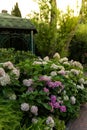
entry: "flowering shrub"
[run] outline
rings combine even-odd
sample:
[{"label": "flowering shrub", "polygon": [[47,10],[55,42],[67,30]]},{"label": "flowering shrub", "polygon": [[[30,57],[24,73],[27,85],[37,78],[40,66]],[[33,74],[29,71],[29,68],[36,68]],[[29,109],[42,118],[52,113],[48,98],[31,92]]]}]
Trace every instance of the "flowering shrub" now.
[{"label": "flowering shrub", "polygon": [[[38,110],[38,114],[34,115],[30,110],[29,112],[32,116],[31,116],[33,119],[33,116],[43,116],[51,115],[55,117],[57,115],[59,119],[63,120],[66,122],[71,119],[76,117],[79,113],[80,105],[85,102],[87,101],[87,87],[86,89],[87,84],[87,80],[83,72],[83,68],[82,64],[76,61],[70,60],[72,61],[68,61],[68,58],[64,57],[65,58],[60,58],[59,54],[57,52],[53,57],[53,59],[49,59],[49,57],[45,57],[44,59],[39,58],[38,57],[36,61],[30,61],[26,60],[25,62],[21,62],[18,66],[20,67],[21,72],[21,76],[23,88],[25,88],[25,92],[21,95],[21,101],[29,103],[29,105],[31,108],[34,104]],[[24,78],[25,76],[25,80]]]},{"label": "flowering shrub", "polygon": [[22,114],[21,121],[21,127],[25,129],[26,130],[26,128],[38,130],[38,129],[43,128],[43,130],[48,129],[46,130],[51,130],[54,128],[60,130],[65,130],[64,123],[62,122],[63,124],[62,129],[57,122],[61,120],[62,121],[65,121],[65,123],[71,119],[76,117],[79,113],[80,105],[85,102],[87,101],[87,87],[86,89],[87,84],[87,80],[83,72],[83,66],[78,62],[73,60],[69,61],[67,57],[62,58],[61,59],[59,54],[57,52],[53,57],[52,59],[49,59],[49,57],[44,57],[46,58],[42,59],[40,57],[35,60],[26,60],[16,65],[18,67],[14,67],[14,65],[10,62],[1,63],[0,66],[0,82],[1,88],[0,88],[2,95],[10,100],[16,100]]}]

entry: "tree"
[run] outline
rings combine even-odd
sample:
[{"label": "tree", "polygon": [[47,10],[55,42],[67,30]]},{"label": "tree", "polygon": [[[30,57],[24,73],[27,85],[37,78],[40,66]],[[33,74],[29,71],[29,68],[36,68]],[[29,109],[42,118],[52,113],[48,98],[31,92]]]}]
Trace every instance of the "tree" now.
[{"label": "tree", "polygon": [[87,23],[87,0],[82,0],[82,4],[80,12],[81,19],[81,23]]},{"label": "tree", "polygon": [[18,6],[18,3],[16,1],[16,5],[15,3],[13,10],[12,8],[11,14],[18,17],[21,17],[21,12]]},{"label": "tree", "polygon": [[57,7],[56,0],[37,0],[40,9],[40,13],[36,15],[36,13],[34,18],[33,20],[37,23],[33,23],[35,24],[38,31],[38,35],[37,33],[35,40],[36,46],[38,50],[40,55],[44,56],[48,55],[51,56],[56,52],[58,52],[63,56],[67,55],[69,44],[75,32],[74,29],[75,31],[78,22],[78,18],[76,17],[74,17],[73,12],[72,10],[68,9],[68,11],[65,15],[62,11],[61,13]]}]

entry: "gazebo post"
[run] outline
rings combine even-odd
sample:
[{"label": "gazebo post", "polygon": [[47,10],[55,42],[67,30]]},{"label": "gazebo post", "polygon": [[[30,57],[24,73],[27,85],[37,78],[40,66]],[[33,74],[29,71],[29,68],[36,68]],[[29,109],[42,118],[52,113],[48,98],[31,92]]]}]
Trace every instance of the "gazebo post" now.
[{"label": "gazebo post", "polygon": [[34,53],[34,47],[33,36],[33,31],[31,29],[31,52]]}]

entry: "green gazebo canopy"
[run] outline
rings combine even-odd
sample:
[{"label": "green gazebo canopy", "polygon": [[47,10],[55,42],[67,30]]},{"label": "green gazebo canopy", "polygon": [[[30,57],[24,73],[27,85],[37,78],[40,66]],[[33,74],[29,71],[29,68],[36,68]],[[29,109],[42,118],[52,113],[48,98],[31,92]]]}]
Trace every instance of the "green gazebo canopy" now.
[{"label": "green gazebo canopy", "polygon": [[3,10],[1,14],[0,12],[0,29],[18,29],[16,30],[28,31],[26,32],[33,30],[34,34],[35,33],[37,32],[35,27],[34,26],[30,21],[29,19],[17,17],[15,16],[13,16],[9,14],[4,10]]},{"label": "green gazebo canopy", "polygon": [[[0,12],[0,33],[2,37],[2,33],[4,37],[6,34],[10,34],[10,36],[14,36],[14,34],[16,39],[16,35],[19,36],[22,34],[26,35],[26,33],[29,37],[29,43],[27,43],[31,45],[28,45],[32,47],[31,48],[30,50],[33,52],[34,47],[33,43],[34,45],[33,40],[33,34],[37,33],[37,31],[35,27],[31,22],[29,19],[17,17],[15,16],[13,16],[7,13],[7,11],[3,10],[1,14]],[[0,40],[1,42],[1,37]],[[4,42],[3,44],[5,44]]]}]

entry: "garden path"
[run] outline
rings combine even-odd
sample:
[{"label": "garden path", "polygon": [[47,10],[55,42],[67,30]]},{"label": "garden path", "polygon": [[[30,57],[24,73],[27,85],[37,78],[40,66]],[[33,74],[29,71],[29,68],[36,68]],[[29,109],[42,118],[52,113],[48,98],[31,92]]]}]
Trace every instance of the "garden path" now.
[{"label": "garden path", "polygon": [[65,130],[87,130],[87,102],[85,105],[81,106],[80,114],[78,118],[71,123],[69,125],[67,129]]}]

